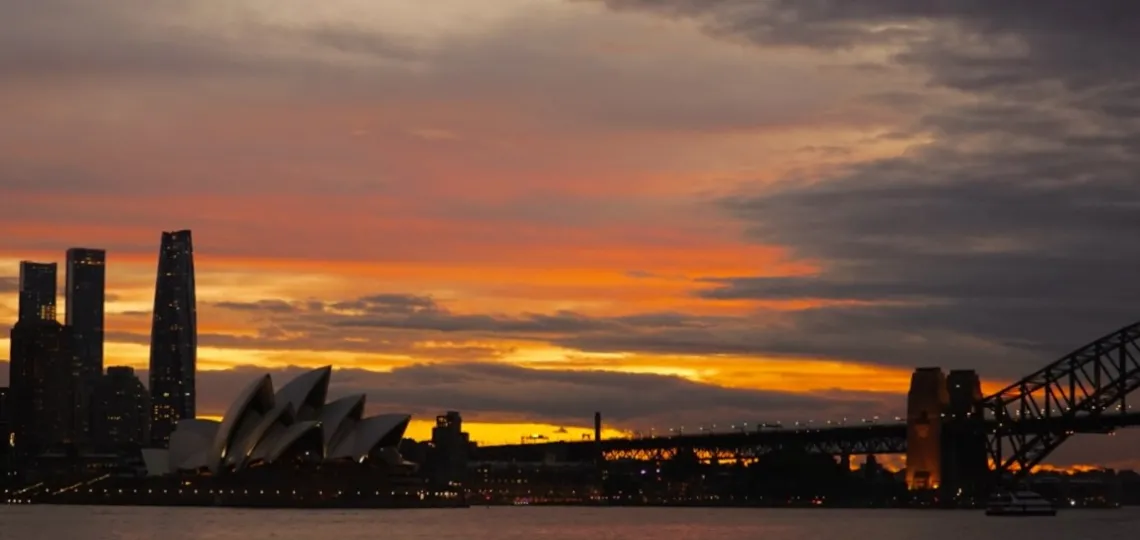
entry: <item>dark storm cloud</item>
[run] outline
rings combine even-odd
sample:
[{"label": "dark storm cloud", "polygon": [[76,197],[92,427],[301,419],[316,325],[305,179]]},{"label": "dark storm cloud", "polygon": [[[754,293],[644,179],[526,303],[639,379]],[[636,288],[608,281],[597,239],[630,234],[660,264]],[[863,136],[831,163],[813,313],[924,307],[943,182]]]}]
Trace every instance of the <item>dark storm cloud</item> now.
[{"label": "dark storm cloud", "polygon": [[1140,32],[1140,4],[1129,0],[1107,0],[1091,6],[1062,0],[960,0],[952,2],[916,2],[909,0],[826,0],[811,2],[792,0],[600,0],[613,9],[641,11],[697,20],[712,34],[762,45],[855,49],[863,46],[890,44],[901,50],[893,56],[894,63],[926,71],[932,85],[979,93],[1057,98],[1056,82],[1071,94],[1071,104],[1094,111],[1135,114],[1140,86],[1133,77],[1140,68],[1140,58],[1134,52]]},{"label": "dark storm cloud", "polygon": [[923,41],[930,37],[927,33],[906,30],[884,31],[887,27],[916,27],[916,23],[956,23],[976,32],[993,35],[1006,33],[1042,39],[1063,39],[1092,36],[1120,47],[1099,46],[1099,50],[1118,53],[1127,50],[1125,46],[1132,31],[1140,27],[1140,6],[1129,0],[1107,0],[1097,3],[1096,9],[1062,0],[1007,0],[999,3],[986,0],[968,0],[915,2],[911,0],[820,0],[809,2],[794,0],[599,0],[602,4],[618,10],[637,10],[678,17],[695,18],[709,25],[709,29],[721,34],[746,38],[758,44],[781,44],[820,47],[832,46],[849,47],[877,44],[906,38]]},{"label": "dark storm cloud", "polygon": [[455,313],[430,297],[404,294],[378,294],[345,301],[290,303],[279,300],[264,300],[249,303],[229,302],[218,303],[213,306],[236,311],[295,316],[276,318],[276,322],[285,324],[289,321],[322,326],[327,328],[395,330],[531,336],[545,335],[552,336],[610,330],[617,331],[638,328],[677,328],[707,325],[716,320],[675,313],[650,313],[619,317],[594,317],[569,311],[560,311],[550,314],[530,313],[514,316],[508,315]]},{"label": "dark storm cloud", "polygon": [[[815,360],[842,359],[905,368],[927,365],[938,365],[948,369],[975,368],[985,377],[999,380],[1016,379],[1102,334],[1106,329],[1049,347],[1038,344],[1033,348],[1006,338],[991,340],[961,334],[963,330],[932,324],[929,319],[939,319],[940,311],[918,310],[913,321],[905,320],[904,314],[891,307],[823,307],[788,313],[774,313],[738,318],[701,329],[638,330],[631,332],[601,332],[568,336],[555,342],[565,347],[595,352],[636,352],[700,356],[715,355],[734,355]],[[985,328],[986,324],[1001,315],[962,320],[961,325]],[[825,376],[820,384],[827,385]]]},{"label": "dark storm cloud", "polygon": [[[779,414],[786,418],[812,418],[827,414],[838,417],[850,414],[887,414],[895,404],[892,396],[862,395],[816,395],[729,389],[668,376],[594,371],[535,370],[493,363],[461,363],[453,364],[419,364],[383,372],[349,369],[336,369],[330,389],[330,398],[356,393],[366,393],[371,411],[400,411],[428,417],[446,410],[461,410],[468,419],[529,421],[586,425],[598,409],[616,426],[631,428],[721,422],[725,423],[761,420]],[[200,372],[198,387],[202,389],[201,409],[219,412],[251,380],[264,371],[245,367],[233,370]],[[303,371],[298,367],[272,371],[275,384],[281,384]]]},{"label": "dark storm cloud", "polygon": [[[386,294],[345,301],[291,303],[293,312],[275,307],[279,301],[265,301],[227,306],[247,313],[263,305],[257,336],[204,335],[199,338],[202,345],[267,350],[334,350],[351,352],[401,354],[425,343],[444,339],[454,341],[454,348],[429,348],[417,352],[438,359],[486,359],[503,356],[511,350],[462,345],[468,340],[505,339],[546,343],[586,352],[611,353],[652,353],[695,356],[732,355],[819,359],[839,358],[903,367],[934,363],[950,367],[983,367],[986,377],[1015,378],[1084,342],[1062,343],[1053,349],[1026,351],[1024,342],[984,342],[979,339],[964,339],[950,331],[924,328],[933,315],[928,311],[915,314],[905,325],[896,319],[892,307],[817,308],[795,312],[762,312],[749,316],[707,316],[679,313],[647,313],[613,317],[598,317],[572,313],[508,315],[454,313],[425,296]],[[984,328],[996,316],[971,318],[959,322]],[[1007,360],[1003,365],[989,365],[985,360],[997,357]],[[147,337],[139,334],[130,339],[141,341]],[[1096,336],[1077,336],[1087,341]]]},{"label": "dark storm cloud", "polygon": [[[583,350],[613,351],[607,340],[644,336],[646,343],[624,352],[658,351],[687,353],[700,352],[719,352],[730,348],[740,352],[759,352],[764,348],[755,341],[738,344],[720,343],[715,330],[724,325],[752,325],[749,321],[730,317],[697,316],[681,313],[659,312],[613,317],[597,317],[566,311],[549,314],[533,313],[514,315],[477,313],[456,313],[429,297],[403,294],[377,294],[351,300],[288,302],[277,300],[214,303],[210,306],[247,314],[258,322],[257,335],[204,334],[199,337],[200,344],[208,346],[269,350],[332,350],[349,352],[403,354],[432,341],[432,347],[419,351],[436,359],[491,359],[513,352],[513,347],[491,347],[466,342],[491,338],[517,340],[573,346],[595,340],[599,348]],[[700,332],[701,343],[687,344],[669,341],[657,343],[655,336],[675,332]],[[113,334],[118,341],[145,343],[148,338],[142,334]],[[446,347],[438,347],[439,340],[452,342]]]},{"label": "dark storm cloud", "polygon": [[[786,246],[797,256],[820,262],[821,274],[807,277],[748,277],[709,280],[697,294],[703,298],[777,300],[808,298],[846,302],[842,307],[819,307],[787,318],[787,333],[761,340],[770,349],[853,357],[880,355],[880,361],[897,362],[924,344],[931,353],[911,359],[911,363],[936,358],[1014,374],[1140,318],[1140,292],[1135,276],[1140,264],[1140,128],[1140,64],[1140,2],[1110,1],[1089,5],[1059,0],[923,2],[904,0],[743,1],[727,0],[608,0],[608,6],[698,20],[713,34],[765,46],[857,49],[866,45],[894,47],[893,66],[925,73],[931,88],[952,89],[962,98],[936,108],[919,100],[920,118],[895,138],[924,137],[931,141],[897,157],[856,164],[818,182],[764,189],[721,200],[722,207],[747,223],[755,241]],[[701,342],[676,333],[667,337],[675,345]]]},{"label": "dark storm cloud", "polygon": [[293,312],[296,308],[290,303],[280,300],[263,300],[255,302],[218,302],[213,305],[219,308],[240,311],[265,312],[274,313],[284,313]]},{"label": "dark storm cloud", "polygon": [[[419,312],[428,312],[437,313],[441,311],[439,307],[433,299],[429,297],[409,294],[378,294],[360,298],[355,300],[334,303],[329,306],[332,310],[345,311],[358,311],[373,314],[401,314],[408,315]],[[317,309],[324,309],[318,305]]]},{"label": "dark storm cloud", "polygon": [[[383,354],[400,356],[408,354],[429,341],[438,341],[437,337],[424,332],[382,330],[355,332],[323,327],[320,322],[284,322],[269,320],[256,329],[254,334],[199,333],[197,340],[200,347],[228,349],[267,351],[273,353],[289,353],[296,356],[318,356],[323,352],[336,352],[369,355]],[[457,343],[444,346],[434,343],[429,352],[433,361],[468,361],[496,359],[514,351],[512,347],[493,347],[476,344]],[[150,346],[150,334],[131,332],[108,332],[105,337],[107,341]],[[376,359],[361,359],[361,365],[376,364]]]}]

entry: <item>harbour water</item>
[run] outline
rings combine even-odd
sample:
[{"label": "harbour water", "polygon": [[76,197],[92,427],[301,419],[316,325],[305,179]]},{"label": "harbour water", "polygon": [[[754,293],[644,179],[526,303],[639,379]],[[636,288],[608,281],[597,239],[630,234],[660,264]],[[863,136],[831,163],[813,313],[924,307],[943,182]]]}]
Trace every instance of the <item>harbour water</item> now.
[{"label": "harbour water", "polygon": [[1134,537],[1140,526],[1140,509],[1066,511],[1053,518],[988,518],[978,511],[721,509],[670,508],[499,507],[444,510],[253,510],[198,508],[35,506],[0,506],[0,540],[148,540],[159,538],[166,540],[354,540],[358,539],[427,540],[619,540],[644,538],[658,540],[832,540],[847,538],[874,540],[938,540],[1031,538],[1035,540],[1072,540]]}]

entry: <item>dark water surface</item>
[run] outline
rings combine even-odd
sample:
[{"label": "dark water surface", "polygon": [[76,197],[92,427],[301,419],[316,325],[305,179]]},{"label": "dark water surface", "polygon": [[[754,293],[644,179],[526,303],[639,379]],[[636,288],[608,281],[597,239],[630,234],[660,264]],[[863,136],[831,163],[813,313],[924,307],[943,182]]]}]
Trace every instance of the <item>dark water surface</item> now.
[{"label": "dark water surface", "polygon": [[408,510],[324,511],[52,506],[0,506],[0,539],[5,540],[294,540],[418,540],[422,539],[503,540],[608,540],[612,539],[683,540],[893,540],[897,539],[952,540],[1000,539],[1005,540],[1059,540],[1140,538],[1140,509],[1064,512],[1053,518],[988,518],[978,511],[841,510],[501,507],[446,510]]}]

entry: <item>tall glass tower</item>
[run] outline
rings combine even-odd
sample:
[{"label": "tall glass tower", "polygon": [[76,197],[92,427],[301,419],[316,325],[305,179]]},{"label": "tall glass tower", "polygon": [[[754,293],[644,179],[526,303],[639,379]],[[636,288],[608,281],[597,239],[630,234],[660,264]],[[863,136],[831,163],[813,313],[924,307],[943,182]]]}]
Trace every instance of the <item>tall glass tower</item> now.
[{"label": "tall glass tower", "polygon": [[103,373],[103,352],[105,281],[105,251],[96,249],[72,248],[67,251],[67,268],[65,296],[65,324],[71,327],[76,344],[75,351],[87,377],[98,379]]},{"label": "tall glass tower", "polygon": [[149,369],[149,389],[151,396],[151,444],[167,448],[170,435],[180,419],[191,419],[195,418],[196,326],[196,298],[191,231],[163,232],[159,257],[152,330]]},{"label": "tall glass tower", "polygon": [[65,323],[71,330],[80,393],[77,404],[81,421],[78,429],[85,440],[89,440],[92,415],[91,400],[95,387],[103,375],[105,276],[105,251],[96,249],[72,248],[67,251],[65,298]]},{"label": "tall glass tower", "polygon": [[56,321],[57,267],[56,263],[41,263],[26,261],[20,262],[18,320],[25,321]]}]

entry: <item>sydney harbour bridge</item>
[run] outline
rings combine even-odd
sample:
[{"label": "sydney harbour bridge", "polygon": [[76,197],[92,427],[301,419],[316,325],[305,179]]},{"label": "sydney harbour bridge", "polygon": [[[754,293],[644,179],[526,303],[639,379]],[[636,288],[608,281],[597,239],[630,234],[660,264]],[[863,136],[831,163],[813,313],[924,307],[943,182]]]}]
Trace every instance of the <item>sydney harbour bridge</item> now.
[{"label": "sydney harbour bridge", "polygon": [[947,378],[939,368],[919,368],[912,378],[905,421],[888,424],[841,425],[747,430],[600,440],[600,418],[596,418],[595,440],[479,447],[476,459],[491,461],[597,461],[600,465],[613,460],[668,460],[685,451],[707,462],[730,463],[754,459],[780,449],[835,456],[847,462],[854,455],[907,454],[907,484],[913,489],[961,489],[980,491],[1017,482],[1075,434],[1110,434],[1121,428],[1140,424],[1140,412],[1131,412],[1127,396],[1140,385],[1140,321],[1099,338],[990,395],[982,395],[977,375],[972,371],[952,371]]}]

